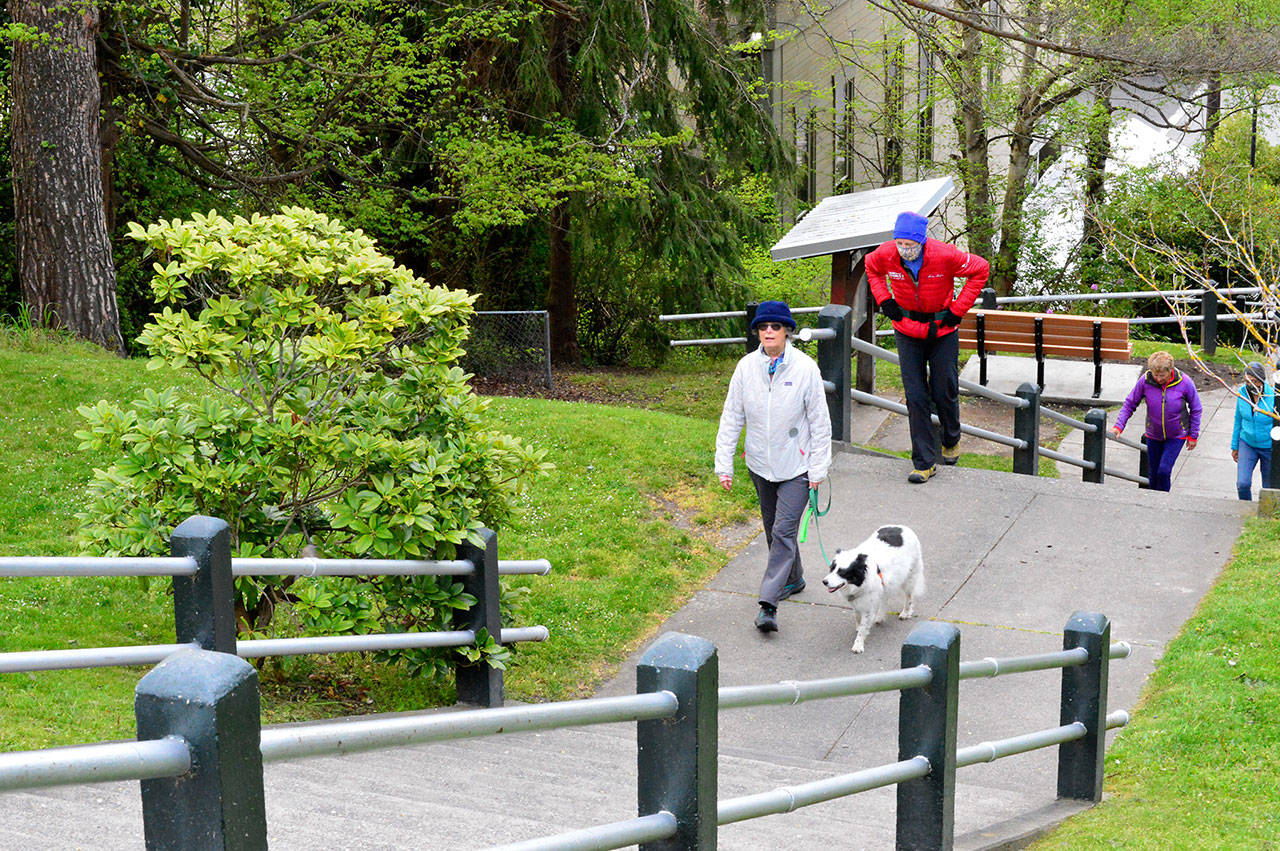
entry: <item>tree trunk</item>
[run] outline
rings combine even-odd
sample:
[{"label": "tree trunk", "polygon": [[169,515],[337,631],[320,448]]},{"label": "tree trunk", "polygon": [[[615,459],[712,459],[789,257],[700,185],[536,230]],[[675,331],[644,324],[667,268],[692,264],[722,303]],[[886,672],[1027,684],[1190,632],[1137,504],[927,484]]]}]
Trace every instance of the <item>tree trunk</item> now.
[{"label": "tree trunk", "polygon": [[96,71],[95,38],[98,26],[98,7],[69,0],[9,0],[12,20],[49,35],[47,43],[17,41],[12,58],[13,123],[12,157],[17,266],[25,303],[42,323],[55,324],[112,351],[123,354],[115,289],[115,272],[104,212],[103,182],[99,132],[99,84]]},{"label": "tree trunk", "polygon": [[579,356],[577,341],[577,314],[576,295],[572,264],[572,255],[569,233],[571,218],[567,201],[563,201],[551,212],[549,228],[550,247],[548,305],[550,316],[551,344],[553,361],[563,364],[577,363]]},{"label": "tree trunk", "polygon": [[[959,84],[956,124],[963,154],[961,167],[967,230],[968,251],[990,259],[994,243],[995,228],[991,197],[987,126],[983,82],[986,72],[983,66],[981,34],[969,27],[962,27],[960,33],[962,48],[956,59],[961,70],[957,77]],[[978,12],[977,4],[959,3],[961,11]]]},{"label": "tree trunk", "polygon": [[1102,285],[1102,272],[1099,262],[1103,252],[1101,235],[1097,217],[1105,200],[1105,170],[1110,154],[1110,136],[1113,109],[1110,102],[1111,86],[1106,86],[1099,94],[1093,105],[1086,136],[1085,162],[1084,212],[1080,261],[1080,280],[1083,285]]}]

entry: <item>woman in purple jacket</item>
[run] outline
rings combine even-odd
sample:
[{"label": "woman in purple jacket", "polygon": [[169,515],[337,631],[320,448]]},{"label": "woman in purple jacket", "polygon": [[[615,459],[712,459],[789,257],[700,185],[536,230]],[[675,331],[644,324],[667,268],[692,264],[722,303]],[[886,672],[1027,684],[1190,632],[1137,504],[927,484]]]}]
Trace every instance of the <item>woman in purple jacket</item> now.
[{"label": "woman in purple jacket", "polygon": [[[1198,439],[1202,410],[1201,402],[1191,377],[1175,369],[1172,356],[1166,351],[1157,351],[1148,358],[1148,369],[1125,399],[1112,431],[1116,436],[1120,435],[1129,419],[1141,402],[1145,401],[1147,409],[1146,431],[1150,488],[1168,492],[1171,488],[1171,471],[1185,441],[1188,450],[1194,450]],[[1184,408],[1189,412],[1189,424],[1183,424]]]}]

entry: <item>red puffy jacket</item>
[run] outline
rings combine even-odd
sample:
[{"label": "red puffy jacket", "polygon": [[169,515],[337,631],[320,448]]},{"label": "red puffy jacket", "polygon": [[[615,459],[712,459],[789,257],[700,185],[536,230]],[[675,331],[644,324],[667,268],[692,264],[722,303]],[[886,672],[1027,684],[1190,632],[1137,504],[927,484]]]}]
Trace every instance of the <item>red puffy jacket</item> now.
[{"label": "red puffy jacket", "polygon": [[[892,323],[894,329],[910,337],[923,339],[929,336],[930,322],[909,316],[911,311],[920,314],[935,314],[948,308],[957,316],[963,316],[974,303],[988,279],[990,264],[983,258],[963,251],[948,243],[930,239],[924,244],[922,265],[918,279],[904,268],[894,241],[886,241],[867,256],[865,267],[869,284],[877,305],[892,297],[906,314],[903,319]],[[957,276],[967,278],[958,296],[954,296],[954,280]],[[953,332],[955,328],[938,325],[934,336],[940,337]]]}]

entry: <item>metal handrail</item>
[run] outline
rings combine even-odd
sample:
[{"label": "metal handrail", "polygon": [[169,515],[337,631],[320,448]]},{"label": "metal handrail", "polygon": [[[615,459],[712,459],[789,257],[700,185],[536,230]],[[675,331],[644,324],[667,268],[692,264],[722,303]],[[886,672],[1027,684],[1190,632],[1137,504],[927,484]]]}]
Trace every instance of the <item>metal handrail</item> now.
[{"label": "metal handrail", "polygon": [[182,776],[190,770],[193,762],[190,748],[186,740],[176,737],[167,737],[162,739],[128,742],[105,743],[0,754],[0,792],[74,784],[139,780]]},{"label": "metal handrail", "polygon": [[797,808],[926,776],[931,770],[930,762],[925,756],[916,756],[910,759],[794,786],[725,800],[718,802],[717,824],[721,826],[753,818],[790,812]]},{"label": "metal handrail", "polygon": [[[1027,441],[972,426],[961,422],[961,432],[1018,449],[1027,449]],[[862,391],[851,389],[851,398],[855,401],[883,408],[902,415],[907,415],[907,409],[904,404],[890,401]],[[931,419],[936,422],[938,416],[932,415]]]},{"label": "metal handrail", "polygon": [[1069,464],[1085,470],[1094,470],[1098,467],[1095,462],[1071,456],[1043,447],[1038,447],[1037,450],[1038,455],[1057,461]]},{"label": "metal handrail", "polygon": [[16,651],[0,653],[0,674],[27,672],[125,666],[155,665],[181,649],[200,649],[200,645],[194,643],[125,646],[101,648],[80,648],[67,650]]},{"label": "metal handrail", "polygon": [[9,577],[130,577],[153,576],[190,576],[196,574],[197,566],[195,560],[189,557],[73,557],[16,556],[12,557],[0,557],[0,576]]},{"label": "metal handrail", "polygon": [[[1182,296],[1197,297],[1202,296],[1208,290],[1202,289],[1161,291],[1156,290],[1118,292],[1074,293],[1051,296],[1004,296],[996,298],[996,304],[1017,304],[1044,303],[1058,301],[1082,301],[1132,299],[1137,298]],[[1264,291],[1259,287],[1246,287],[1244,288],[1226,288],[1213,290],[1220,295],[1255,294]]]},{"label": "metal handrail", "polygon": [[956,754],[956,767],[961,768],[980,763],[993,761],[1001,758],[1083,738],[1087,733],[1087,727],[1079,721],[1067,725],[957,749]]},{"label": "metal handrail", "polygon": [[[198,568],[195,560],[185,556],[130,557],[96,556],[16,556],[0,558],[0,577],[178,577],[195,575]],[[305,558],[231,558],[233,576],[276,575],[318,576],[405,575],[464,576],[474,573],[474,564],[468,560],[340,559]],[[499,575],[545,575],[551,571],[550,561],[543,559],[531,560],[498,560]]]},{"label": "metal handrail", "polygon": [[[237,655],[243,658],[258,658],[270,656],[289,656],[346,652],[366,652],[413,649],[462,647],[475,644],[476,632],[468,630],[371,634],[342,636],[324,636],[278,639],[243,640],[237,642]],[[545,641],[549,634],[546,628],[539,626],[520,630],[502,629],[500,641],[504,644],[520,641]]]},{"label": "metal handrail", "polygon": [[570,851],[617,849],[656,841],[674,836],[678,829],[678,822],[674,814],[663,810],[653,814],[633,819],[596,826],[552,836],[493,847],[487,851],[546,851],[563,849]]},{"label": "metal handrail", "polygon": [[[346,636],[320,636],[286,639],[241,640],[237,642],[237,655],[242,658],[253,658],[346,652],[361,652],[470,646],[475,643],[475,631],[442,631],[436,632],[395,633]],[[62,650],[20,651],[0,653],[0,674],[11,673],[157,664],[181,649],[200,649],[200,644],[190,643]],[[549,637],[549,628],[539,625],[531,627],[502,628],[499,641],[503,644],[546,641]]]},{"label": "metal handrail", "polygon": [[982,677],[995,677],[1003,674],[1018,673],[1078,666],[1088,661],[1089,654],[1086,648],[1074,648],[1051,653],[999,659],[990,657],[959,663],[959,676],[960,680]]},{"label": "metal handrail", "polygon": [[[667,314],[659,315],[658,321],[663,322],[686,321],[710,319],[745,318],[747,314],[746,309],[736,311],[727,311],[689,314]],[[801,308],[791,308],[792,315],[818,313],[825,307],[799,307]]]},{"label": "metal handrail", "polygon": [[431,742],[605,723],[639,721],[674,717],[680,703],[674,693],[666,690],[621,697],[595,698],[526,706],[473,710],[444,714],[416,714],[386,718],[374,718],[322,723],[298,727],[266,727],[261,732],[261,751],[264,762],[268,762],[322,755],[341,754]]},{"label": "metal handrail", "polygon": [[1104,475],[1119,478],[1142,485],[1150,485],[1150,479],[1113,468],[1104,466]]},{"label": "metal handrail", "polygon": [[803,681],[783,681],[778,683],[748,686],[720,687],[718,691],[718,704],[720,709],[729,709],[770,705],[792,705],[812,700],[924,687],[932,680],[932,671],[925,664],[914,667],[854,676]]}]

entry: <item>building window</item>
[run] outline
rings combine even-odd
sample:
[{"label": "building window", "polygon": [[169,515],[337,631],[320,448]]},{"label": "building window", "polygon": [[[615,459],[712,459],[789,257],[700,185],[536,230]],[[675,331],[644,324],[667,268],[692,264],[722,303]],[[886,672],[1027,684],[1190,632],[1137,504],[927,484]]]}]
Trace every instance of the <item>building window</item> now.
[{"label": "building window", "polygon": [[903,150],[904,146],[903,117],[905,86],[904,74],[905,54],[904,44],[900,40],[891,51],[887,71],[884,105],[885,113],[884,186],[896,185],[903,183]]},{"label": "building window", "polygon": [[918,102],[917,125],[917,176],[927,172],[933,161],[934,151],[934,109],[933,82],[934,72],[932,55],[923,43],[919,43],[917,94]]},{"label": "building window", "polygon": [[816,116],[813,110],[808,110],[801,119],[793,109],[795,118],[796,140],[796,162],[798,169],[797,199],[802,203],[811,204],[816,201],[817,142]]},{"label": "building window", "polygon": [[832,181],[833,193],[845,193],[851,191],[854,178],[854,141],[855,93],[854,82],[848,71],[843,73],[843,79],[836,77],[832,78],[834,117],[832,155]]}]

